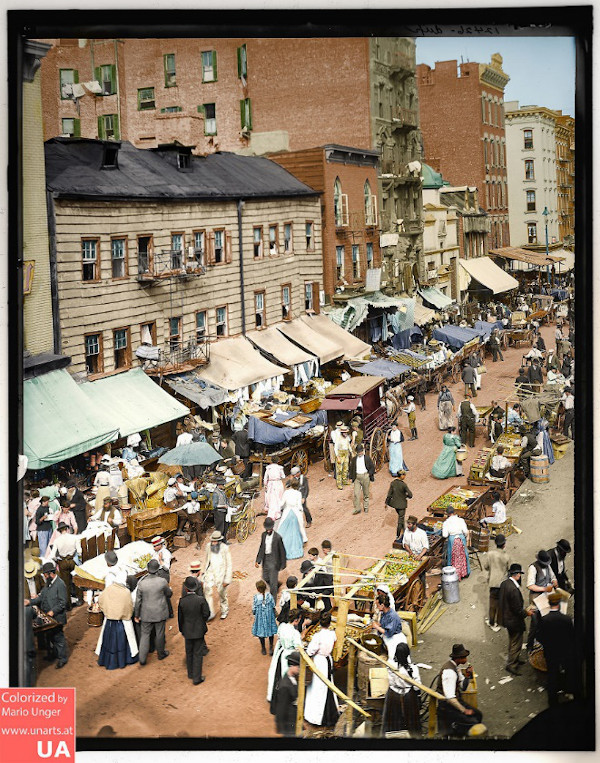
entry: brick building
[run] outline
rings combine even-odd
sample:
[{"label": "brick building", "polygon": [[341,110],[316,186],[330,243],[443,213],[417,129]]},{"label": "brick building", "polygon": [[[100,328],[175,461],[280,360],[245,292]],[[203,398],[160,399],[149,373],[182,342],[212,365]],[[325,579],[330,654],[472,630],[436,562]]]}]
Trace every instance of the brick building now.
[{"label": "brick building", "polygon": [[561,111],[556,111],[556,145],[557,153],[556,160],[557,164],[558,214],[559,240],[569,247],[574,247],[575,221],[575,120],[570,115],[563,115]]},{"label": "brick building", "polygon": [[342,287],[358,288],[365,285],[367,269],[381,266],[377,208],[378,152],[363,150],[330,144],[319,148],[273,154],[268,156],[310,187],[321,192],[322,216],[323,279],[326,302],[330,300],[336,289]]},{"label": "brick building", "polygon": [[92,138],[129,140],[134,146],[151,148],[176,140],[185,145],[195,145],[194,154],[206,154],[219,150],[250,154],[305,150],[328,143],[379,152],[383,160],[377,186],[379,232],[393,232],[395,243],[385,247],[383,284],[394,290],[413,290],[422,243],[420,176],[407,165],[422,158],[421,140],[418,125],[418,96],[415,79],[415,43],[409,38],[364,38],[133,39],[115,40],[54,39],[42,70],[45,136],[70,135]]},{"label": "brick building", "polygon": [[456,60],[436,62],[434,69],[424,63],[417,66],[421,127],[426,161],[455,186],[473,186],[479,189],[479,203],[488,212],[491,226],[491,246],[509,246],[508,203],[506,157],[506,143],[503,107],[503,94],[510,77],[502,70],[502,56],[493,54],[489,65],[469,62],[458,65]]}]

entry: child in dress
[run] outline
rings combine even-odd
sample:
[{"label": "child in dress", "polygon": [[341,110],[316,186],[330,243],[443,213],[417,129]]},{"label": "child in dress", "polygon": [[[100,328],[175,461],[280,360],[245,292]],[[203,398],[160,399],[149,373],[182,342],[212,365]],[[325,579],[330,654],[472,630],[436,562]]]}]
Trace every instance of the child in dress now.
[{"label": "child in dress", "polygon": [[266,656],[265,638],[269,637],[269,654],[273,656],[273,648],[274,636],[277,632],[277,623],[275,617],[275,602],[272,594],[266,591],[266,583],[262,579],[256,582],[256,586],[258,593],[254,595],[253,602],[252,611],[254,615],[254,621],[252,629],[252,635],[258,637],[261,644],[261,653]]}]

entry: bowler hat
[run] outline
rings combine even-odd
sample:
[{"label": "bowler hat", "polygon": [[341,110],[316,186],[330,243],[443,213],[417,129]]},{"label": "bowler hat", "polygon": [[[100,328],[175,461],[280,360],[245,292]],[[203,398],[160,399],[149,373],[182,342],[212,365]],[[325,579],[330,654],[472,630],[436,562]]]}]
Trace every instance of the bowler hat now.
[{"label": "bowler hat", "polygon": [[52,573],[56,572],[56,567],[54,563],[50,562],[46,562],[43,566],[42,568],[42,572],[45,573]]},{"label": "bowler hat", "polygon": [[68,529],[69,526],[65,523],[63,522],[59,522],[57,529],[59,532],[64,529]]},{"label": "bowler hat", "polygon": [[216,530],[211,534],[210,539],[211,542],[216,542],[224,540],[224,536],[222,535],[220,531]]},{"label": "bowler hat", "polygon": [[566,539],[560,539],[557,543],[557,547],[561,549],[564,553],[568,553],[571,552],[571,546],[568,540]]},{"label": "bowler hat", "polygon": [[189,591],[196,591],[198,587],[198,579],[192,576],[187,576],[184,582],[185,588]]},{"label": "bowler hat", "polygon": [[551,562],[550,556],[545,550],[541,550],[536,554],[536,558],[539,563],[544,566],[549,566]]},{"label": "bowler hat", "polygon": [[508,573],[509,571],[509,576],[513,577],[512,576],[518,573],[520,574],[524,574],[524,572],[520,564],[516,563],[512,563],[514,564],[511,564]]},{"label": "bowler hat", "polygon": [[109,551],[105,553],[104,558],[108,566],[113,566],[117,564],[118,562],[118,558],[116,552],[112,551]]},{"label": "bowler hat", "polygon": [[506,538],[503,534],[499,533],[495,536],[495,542],[498,547],[504,546],[506,542]]},{"label": "bowler hat", "polygon": [[303,561],[300,568],[300,572],[303,574],[313,569],[314,566],[310,560],[307,560]]},{"label": "bowler hat", "polygon": [[268,517],[264,520],[264,525],[265,529],[270,529],[274,527],[274,521],[272,518]]},{"label": "bowler hat", "polygon": [[147,569],[148,573],[153,574],[154,574],[159,570],[160,566],[158,560],[154,559],[152,559],[148,562]]},{"label": "bowler hat", "polygon": [[453,645],[451,654],[450,655],[451,658],[462,657],[467,657],[470,653],[470,651],[465,649],[464,645],[461,643],[457,643]]},{"label": "bowler hat", "polygon": [[297,651],[292,651],[287,657],[287,661],[288,665],[299,665],[301,660],[300,653]]}]

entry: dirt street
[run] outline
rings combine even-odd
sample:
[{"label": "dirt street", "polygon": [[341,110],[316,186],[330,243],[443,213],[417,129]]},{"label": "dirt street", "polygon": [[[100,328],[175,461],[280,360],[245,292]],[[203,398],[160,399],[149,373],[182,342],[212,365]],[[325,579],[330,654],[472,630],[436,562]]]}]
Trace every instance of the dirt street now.
[{"label": "dirt street", "polygon": [[[241,545],[234,542],[231,547],[234,570],[248,573],[246,579],[233,581],[229,592],[230,613],[227,619],[210,622],[207,642],[211,650],[204,664],[205,682],[195,688],[186,676],[184,644],[174,619],[167,621],[167,647],[172,654],[161,663],[151,654],[145,667],[134,665],[120,671],[107,671],[97,666],[94,651],[99,629],[88,627],[84,607],[71,614],[65,631],[72,655],[66,667],[59,671],[39,661],[38,686],[76,686],[78,735],[96,737],[104,726],[111,726],[118,736],[234,736],[263,737],[275,735],[274,723],[265,698],[269,657],[261,656],[259,642],[251,636],[251,602],[259,572],[253,567],[263,525],[260,517],[257,532]],[[536,713],[546,706],[545,695],[537,691],[538,681],[531,666],[524,667],[523,676],[501,686],[498,681],[504,674],[502,656],[507,642],[505,631],[494,633],[482,623],[487,609],[487,588],[483,574],[477,569],[460,585],[461,603],[452,606],[425,635],[414,653],[414,660],[433,666],[421,673],[428,684],[456,641],[463,641],[471,651],[470,659],[479,675],[479,704],[492,735],[510,735],[528,720],[528,712]],[[383,508],[390,479],[387,465],[375,476],[369,513],[352,517],[352,486],[339,491],[319,460],[309,468],[310,495],[309,504],[314,520],[306,547],[317,546],[328,537],[336,550],[375,556],[388,552],[395,537],[396,513]],[[511,536],[507,544],[512,557],[523,565],[531,563],[538,548],[551,548],[560,536],[573,540],[572,450],[551,468],[551,484],[534,486],[529,481],[523,486],[536,497],[527,504],[515,496],[508,509],[524,534]],[[406,480],[414,495],[408,510],[421,517],[429,504],[453,483],[466,484],[466,478],[440,481],[431,476],[430,469],[441,448],[442,433],[438,429],[436,394],[427,394],[427,411],[417,413],[418,441],[404,443],[404,457],[409,469]],[[509,349],[503,363],[486,359],[487,370],[477,402],[502,401],[511,391],[525,349]],[[191,558],[205,558],[193,546],[177,551],[171,575],[175,611],[179,594]],[[279,578],[284,581],[288,574],[298,574],[300,559],[292,561]],[[554,346],[553,326],[541,329],[547,346]],[[462,398],[463,384],[451,386],[457,404]],[[477,435],[476,448],[487,444],[483,432]],[[410,436],[404,414],[402,424],[406,439]],[[472,450],[464,465],[467,472],[474,455]],[[190,725],[190,712],[198,719]],[[515,703],[517,696],[528,704]]]}]

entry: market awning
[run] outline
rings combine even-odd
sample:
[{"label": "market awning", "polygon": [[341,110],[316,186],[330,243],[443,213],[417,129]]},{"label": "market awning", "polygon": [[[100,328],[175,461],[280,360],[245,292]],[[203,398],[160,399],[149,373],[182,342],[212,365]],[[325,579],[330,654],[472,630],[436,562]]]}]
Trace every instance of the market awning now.
[{"label": "market awning", "polygon": [[435,319],[435,311],[431,309],[424,306],[418,302],[415,301],[414,314],[414,323],[419,326],[422,326],[431,321]]},{"label": "market awning", "polygon": [[41,469],[118,439],[119,433],[114,418],[105,408],[95,406],[66,370],[60,369],[24,381],[24,452],[28,459],[28,468]]},{"label": "market awning", "polygon": [[367,393],[386,380],[380,376],[370,378],[358,377],[353,377],[333,388],[326,393],[326,398],[342,396],[346,395],[361,396]]},{"label": "market awning", "polygon": [[126,437],[132,434],[181,418],[189,413],[189,409],[158,385],[139,367],[126,372],[81,384],[80,389],[85,393],[96,410],[102,410],[117,426],[121,437]]},{"label": "market awning", "polygon": [[503,247],[501,248],[489,250],[490,255],[509,260],[515,260],[539,267],[545,267],[549,264],[560,261],[563,257],[562,250],[558,251],[554,251],[547,257],[545,253],[532,251],[517,247]]},{"label": "market awning", "polygon": [[363,359],[370,356],[371,350],[371,346],[358,338],[335,323],[326,316],[320,315],[301,315],[299,320],[323,337],[341,346],[344,353],[343,360]]},{"label": "market awning", "polygon": [[194,370],[183,374],[171,375],[164,378],[165,384],[182,396],[192,401],[204,409],[206,409],[217,406],[230,399],[231,395],[229,391],[211,384],[200,378]]},{"label": "market awning", "polygon": [[309,353],[287,339],[281,332],[277,330],[277,326],[273,326],[263,330],[254,330],[246,333],[246,338],[250,340],[255,346],[271,355],[278,362],[291,368],[295,365],[316,360],[315,355]]},{"label": "market awning", "polygon": [[334,341],[320,334],[317,328],[313,328],[302,321],[298,318],[288,322],[278,324],[277,329],[288,338],[304,349],[318,357],[322,364],[329,362],[344,355],[344,350],[340,343]]},{"label": "market awning", "polygon": [[210,345],[210,361],[209,365],[195,372],[198,377],[218,387],[228,390],[235,390],[280,376],[287,374],[289,369],[274,364],[265,359],[252,345],[246,338],[241,336],[215,342]]},{"label": "market awning", "polygon": [[504,328],[502,321],[489,322],[487,321],[475,321],[474,328],[482,331],[486,334],[484,335],[489,337],[494,330],[503,330]]},{"label": "market awning", "polygon": [[573,269],[575,264],[575,253],[565,249],[559,249],[552,252],[552,257],[559,257],[561,258],[557,263],[555,267],[557,273],[562,273],[567,272]]},{"label": "market awning", "polygon": [[488,257],[483,257],[468,259],[459,259],[460,264],[469,275],[484,286],[489,289],[495,294],[505,292],[519,287],[518,281],[503,270],[498,266]]},{"label": "market awning", "polygon": [[409,366],[394,361],[383,359],[377,359],[377,360],[369,362],[361,366],[357,364],[352,364],[352,368],[362,374],[384,377],[388,379],[395,378],[406,372],[411,370]]},{"label": "market awning", "polygon": [[477,337],[485,336],[485,332],[481,330],[457,326],[449,324],[445,324],[440,328],[435,328],[432,335],[434,339],[443,342],[449,346],[452,350],[456,351],[463,347],[468,342]]},{"label": "market awning", "polygon": [[361,402],[360,398],[354,397],[342,399],[330,398],[325,398],[321,404],[318,410],[356,410]]},{"label": "market awning", "polygon": [[454,301],[438,289],[434,287],[422,287],[417,290],[424,300],[432,304],[439,309],[443,309],[448,306]]}]

